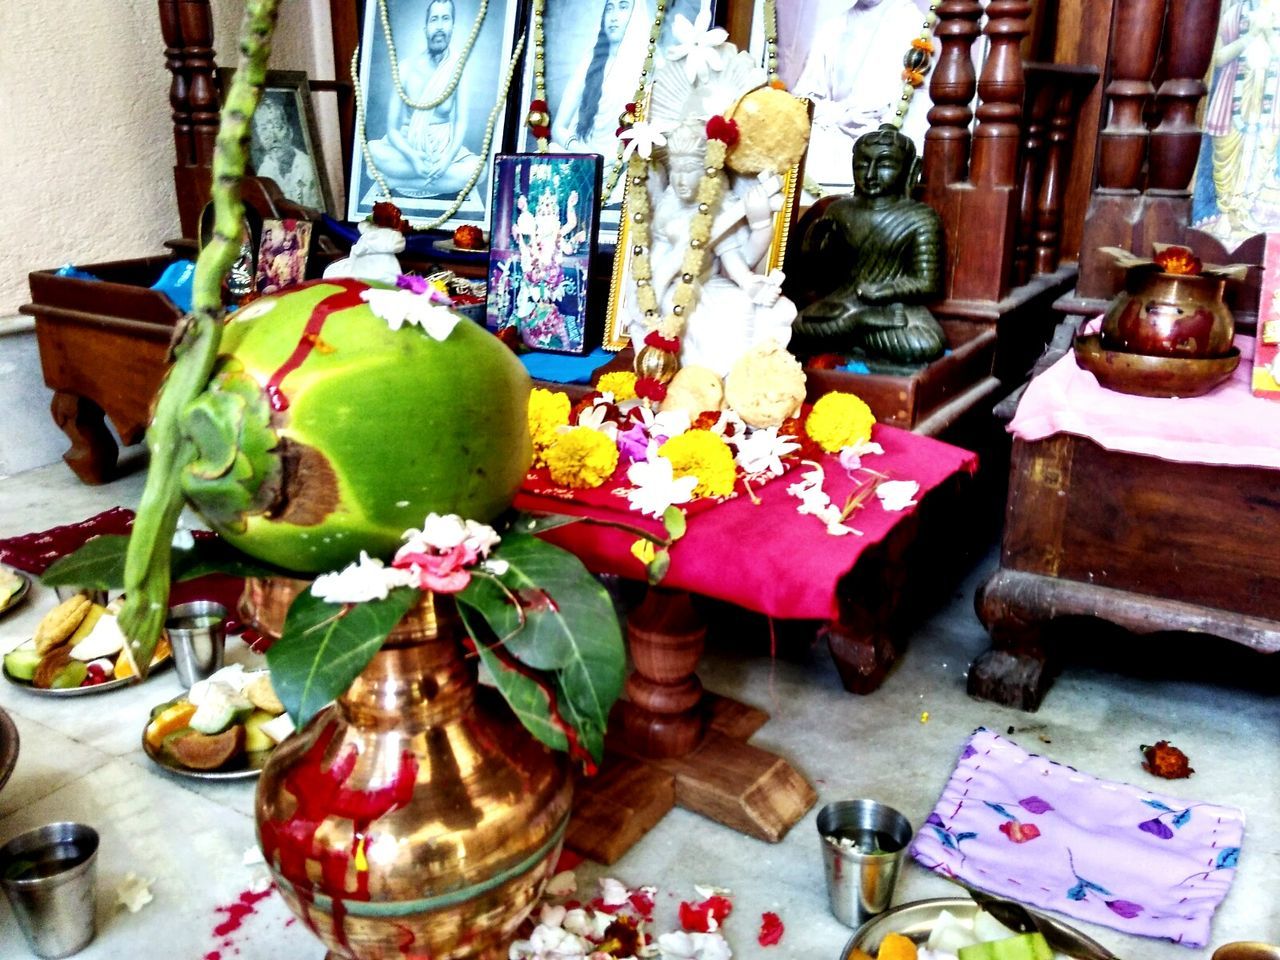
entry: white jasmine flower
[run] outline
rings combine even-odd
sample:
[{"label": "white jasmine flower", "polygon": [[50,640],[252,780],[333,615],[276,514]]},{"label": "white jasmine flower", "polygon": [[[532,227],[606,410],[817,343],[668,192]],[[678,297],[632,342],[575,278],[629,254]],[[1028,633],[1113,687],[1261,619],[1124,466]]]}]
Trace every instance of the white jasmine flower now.
[{"label": "white jasmine flower", "polygon": [[684,15],[677,15],[672,27],[672,33],[677,43],[668,49],[667,57],[672,60],[684,59],[686,75],[690,81],[707,81],[712,70],[719,70],[723,63],[723,54],[718,48],[728,40],[728,32],[722,28],[711,28],[711,13],[709,5],[704,3],[692,24]]},{"label": "white jasmine flower", "polygon": [[618,428],[615,422],[606,420],[609,410],[602,404],[596,403],[591,408],[580,412],[576,425],[587,427],[603,434],[616,443]]},{"label": "white jasmine flower", "polygon": [[673,124],[664,120],[640,120],[621,132],[619,137],[625,144],[622,161],[625,165],[637,151],[644,160],[650,160],[655,147],[665,146],[667,142],[665,134],[673,128]]},{"label": "white jasmine flower", "polygon": [[915,498],[920,488],[918,483],[914,481],[885,481],[878,485],[875,492],[881,501],[882,507],[889,512],[898,512],[916,504]]},{"label": "white jasmine flower", "polygon": [[720,414],[716,422],[711,429],[715,433],[724,438],[730,426],[734,428],[735,435],[741,436],[746,431],[746,425],[739,415],[731,409],[724,409]]},{"label": "white jasmine flower", "polygon": [[388,290],[371,288],[361,292],[361,298],[368,303],[375,315],[387,322],[391,330],[397,331],[405,324],[417,325],[434,339],[443,342],[462,318],[448,306],[433,302],[431,297],[419,295],[405,289]]},{"label": "white jasmine flower", "polygon": [[803,473],[800,482],[790,485],[787,490],[788,494],[802,501],[796,511],[802,515],[812,515],[823,523],[829,535],[840,536],[858,532],[842,522],[841,512],[831,501],[822,486],[825,479],[825,473],[820,465],[811,461],[803,461],[812,468]]},{"label": "white jasmine flower", "polygon": [[552,927],[562,927],[567,913],[567,908],[562,905],[554,905],[543,903],[540,910],[539,920],[540,924]]},{"label": "white jasmine flower", "polygon": [[129,910],[130,913],[136,913],[155,899],[149,887],[154,881],[142,878],[132,872],[128,872],[116,889],[117,903]]},{"label": "white jasmine flower", "polygon": [[613,878],[606,877],[599,881],[602,903],[607,906],[619,906],[628,902],[631,893],[621,882]]},{"label": "white jasmine flower", "polygon": [[697,484],[697,477],[691,476],[675,479],[673,463],[665,457],[653,456],[647,461],[634,461],[627,470],[627,478],[633,488],[626,492],[631,508],[651,517],[660,518],[671,505],[686,503],[693,499],[693,492]]},{"label": "white jasmine flower", "polygon": [[772,427],[753,430],[748,435],[731,438],[727,441],[738,448],[735,459],[739,467],[749,476],[764,474],[771,476],[779,476],[786,470],[780,459],[799,449],[801,444],[792,437],[778,434],[777,428]]},{"label": "white jasmine flower", "polygon": [[567,911],[563,924],[564,929],[580,937],[590,940],[600,940],[614,917],[602,912],[590,911],[583,908],[576,908]]},{"label": "white jasmine flower", "polygon": [[415,552],[424,553],[432,550],[444,553],[461,546],[481,557],[486,556],[502,539],[491,527],[473,520],[465,520],[456,514],[442,515],[431,513],[424,519],[423,528],[407,530],[403,535],[406,545],[400,552]]},{"label": "white jasmine flower", "polygon": [[510,960],[585,960],[592,948],[589,942],[559,927],[539,925],[534,930],[529,939],[516,941],[510,945],[508,956]]},{"label": "white jasmine flower", "polygon": [[692,933],[678,931],[659,936],[658,943],[662,960],[729,960],[732,956],[732,952],[722,935],[718,933]]},{"label": "white jasmine flower", "polygon": [[690,429],[691,421],[687,412],[677,409],[662,411],[655,414],[647,407],[639,407],[639,413],[642,423],[649,437],[661,436],[668,439],[682,434]]},{"label": "white jasmine flower", "polygon": [[410,585],[413,577],[409,571],[385,567],[380,560],[369,557],[365,551],[361,551],[359,560],[338,572],[323,574],[317,577],[310,588],[313,595],[330,603],[355,603],[385,599],[391,590],[397,587]]},{"label": "white jasmine flower", "polygon": [[839,463],[850,474],[861,467],[862,457],[872,455],[884,455],[883,447],[878,443],[869,440],[862,443],[842,448],[838,456]]}]

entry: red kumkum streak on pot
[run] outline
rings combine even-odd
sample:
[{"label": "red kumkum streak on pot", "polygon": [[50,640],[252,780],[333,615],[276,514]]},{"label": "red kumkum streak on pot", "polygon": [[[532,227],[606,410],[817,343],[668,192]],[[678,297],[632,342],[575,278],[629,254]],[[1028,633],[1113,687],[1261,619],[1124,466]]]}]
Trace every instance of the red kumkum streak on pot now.
[{"label": "red kumkum streak on pot", "polygon": [[334,284],[343,288],[341,292],[329,296],[319,302],[313,310],[297,346],[292,353],[271,377],[265,388],[269,403],[273,411],[279,413],[289,409],[289,400],[280,388],[284,379],[301,365],[315,348],[323,325],[332,313],[360,305],[363,301],[360,295],[363,290],[368,289],[366,285],[351,280],[327,280],[326,283]]}]

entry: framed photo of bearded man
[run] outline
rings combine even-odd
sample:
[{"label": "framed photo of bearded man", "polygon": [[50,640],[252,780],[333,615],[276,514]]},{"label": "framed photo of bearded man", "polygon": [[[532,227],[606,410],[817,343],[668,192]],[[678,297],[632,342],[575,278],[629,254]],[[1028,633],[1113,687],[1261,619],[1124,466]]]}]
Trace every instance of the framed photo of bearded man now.
[{"label": "framed photo of bearded man", "polygon": [[[853,187],[852,148],[857,137],[893,120],[903,91],[904,58],[924,28],[931,0],[779,0],[777,6],[779,75],[791,92],[814,103],[813,121],[806,173],[830,192],[847,192]],[[902,128],[921,154],[931,106],[927,79],[912,97]]]},{"label": "framed photo of bearded man", "polygon": [[[616,240],[624,189],[621,177],[611,176],[617,164],[620,118],[640,86],[657,13],[656,0],[545,0],[543,31],[545,42],[543,69],[551,132],[550,153],[601,154],[606,188],[612,179],[616,185],[609,197],[602,200],[600,243],[612,245]],[[679,16],[693,23],[704,5],[704,0],[667,0],[652,69],[665,62],[667,50],[676,43],[672,27]],[[526,57],[521,105],[526,106],[535,98],[534,57]],[[527,125],[522,123],[516,140],[521,152],[536,150],[536,143]],[[705,0],[714,20],[716,0]]]},{"label": "framed photo of bearded man", "polygon": [[489,229],[492,161],[506,139],[509,98],[518,95],[519,76],[512,74],[512,90],[505,83],[513,57],[520,0],[366,0],[356,85],[357,117],[347,214],[353,222],[369,217],[375,202],[390,198],[413,224],[451,229],[466,223]]}]

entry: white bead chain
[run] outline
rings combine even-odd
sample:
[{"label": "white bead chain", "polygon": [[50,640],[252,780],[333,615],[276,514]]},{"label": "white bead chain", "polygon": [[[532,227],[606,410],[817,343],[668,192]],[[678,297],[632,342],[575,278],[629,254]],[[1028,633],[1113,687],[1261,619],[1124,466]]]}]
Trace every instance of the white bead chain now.
[{"label": "white bead chain", "polygon": [[387,44],[391,75],[395,89],[402,102],[414,110],[431,110],[443,104],[455,91],[478,37],[488,10],[489,0],[481,0],[477,17],[470,34],[461,51],[458,63],[445,89],[437,99],[420,102],[415,102],[408,97],[404,89],[401,78],[397,51],[393,35],[388,9],[388,0],[378,0],[379,13],[382,27]]}]

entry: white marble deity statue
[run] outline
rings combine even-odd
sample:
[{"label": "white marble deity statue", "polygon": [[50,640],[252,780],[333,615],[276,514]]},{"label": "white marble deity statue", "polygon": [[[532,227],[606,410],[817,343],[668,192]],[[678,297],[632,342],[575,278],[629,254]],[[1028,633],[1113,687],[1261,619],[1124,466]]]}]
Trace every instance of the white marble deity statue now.
[{"label": "white marble deity statue", "polygon": [[[797,311],[791,301],[781,295],[782,273],[766,270],[777,210],[781,209],[783,180],[774,172],[745,176],[727,168],[718,175],[725,178],[725,189],[713,219],[705,267],[695,284],[697,291],[694,308],[685,319],[680,352],[680,365],[705,367],[724,378],[748,350],[771,342],[786,347]],[[652,214],[651,243],[652,284],[664,317],[672,311],[674,294],[682,279],[682,265],[690,249],[690,224],[699,207],[698,190],[705,172],[707,141],[706,124],[711,117],[731,110],[744,94],[765,84],[767,77],[748,54],[721,43],[719,61],[703,76],[689,77],[684,62],[677,59],[663,65],[656,77],[648,121],[665,132],[666,145],[655,150],[647,183]],[[648,332],[632,289],[626,298],[628,333],[637,350]]]}]

